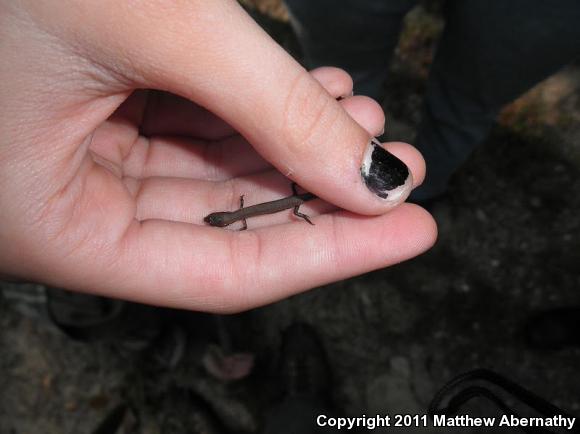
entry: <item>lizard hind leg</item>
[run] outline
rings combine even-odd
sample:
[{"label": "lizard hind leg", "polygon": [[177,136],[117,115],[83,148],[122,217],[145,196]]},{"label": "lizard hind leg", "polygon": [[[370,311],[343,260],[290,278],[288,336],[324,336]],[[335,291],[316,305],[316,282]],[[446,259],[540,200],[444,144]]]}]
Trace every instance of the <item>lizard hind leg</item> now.
[{"label": "lizard hind leg", "polygon": [[294,215],[303,219],[309,223],[309,224],[314,225],[314,223],[310,220],[309,216],[303,213],[299,212],[299,209],[300,205],[298,205],[294,207],[293,212]]}]

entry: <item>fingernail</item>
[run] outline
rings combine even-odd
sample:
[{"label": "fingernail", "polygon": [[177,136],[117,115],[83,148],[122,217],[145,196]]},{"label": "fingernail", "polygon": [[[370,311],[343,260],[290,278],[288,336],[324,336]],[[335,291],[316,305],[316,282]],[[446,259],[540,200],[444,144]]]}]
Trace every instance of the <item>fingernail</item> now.
[{"label": "fingernail", "polygon": [[363,157],[361,168],[361,174],[367,188],[372,192],[381,198],[389,201],[398,202],[403,201],[410,192],[412,188],[412,176],[408,168],[403,162],[383,148],[379,142],[373,138],[369,143]]}]

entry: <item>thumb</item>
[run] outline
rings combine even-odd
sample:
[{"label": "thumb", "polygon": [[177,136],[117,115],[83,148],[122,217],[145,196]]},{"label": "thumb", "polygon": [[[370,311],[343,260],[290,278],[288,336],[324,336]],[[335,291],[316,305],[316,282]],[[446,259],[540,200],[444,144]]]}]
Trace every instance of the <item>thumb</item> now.
[{"label": "thumb", "polygon": [[[413,180],[407,166],[375,142],[321,86],[318,82],[266,34],[256,24],[234,0],[192,1],[112,2],[76,2],[67,11],[73,23],[83,23],[72,27],[95,56],[127,75],[141,86],[166,90],[190,99],[214,112],[245,136],[260,154],[283,173],[311,192],[345,209],[364,214],[381,214],[404,200],[412,188]],[[87,27],[85,17],[89,15],[91,19]]]}]

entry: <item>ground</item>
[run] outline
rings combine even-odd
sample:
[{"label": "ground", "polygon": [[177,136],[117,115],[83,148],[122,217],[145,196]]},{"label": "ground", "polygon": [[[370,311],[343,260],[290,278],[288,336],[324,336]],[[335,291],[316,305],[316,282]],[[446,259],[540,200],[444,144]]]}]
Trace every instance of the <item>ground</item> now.
[{"label": "ground", "polygon": [[[433,250],[404,264],[330,285],[254,311],[222,319],[219,326],[230,331],[229,345],[257,356],[253,375],[243,380],[226,383],[209,376],[201,363],[208,345],[198,339],[179,366],[170,371],[144,360],[141,353],[121,350],[110,343],[87,344],[74,342],[57,330],[43,312],[43,286],[4,284],[0,308],[0,433],[89,433],[115,404],[129,398],[140,411],[142,433],[159,432],[161,413],[173,412],[186,418],[190,409],[177,405],[186,388],[208,401],[228,428],[256,433],[275,378],[271,374],[283,329],[294,321],[304,321],[316,327],[328,354],[335,382],[333,398],[347,415],[396,413],[423,414],[434,392],[456,374],[482,366],[504,374],[573,413],[580,415],[579,348],[553,352],[529,350],[520,333],[529,313],[544,308],[580,305],[580,175],[580,67],[571,66],[538,86],[506,109],[487,142],[477,151],[454,178],[448,197],[431,209],[439,225],[439,239]],[[409,16],[388,88],[387,114],[396,119],[391,136],[411,139],[419,118],[421,96],[434,42],[443,24],[436,12],[418,8]],[[292,49],[296,48],[279,1],[257,1],[250,3],[268,15],[259,18],[280,42]],[[492,407],[473,405],[468,408],[470,415],[494,414]],[[407,428],[405,432],[427,432]]]}]

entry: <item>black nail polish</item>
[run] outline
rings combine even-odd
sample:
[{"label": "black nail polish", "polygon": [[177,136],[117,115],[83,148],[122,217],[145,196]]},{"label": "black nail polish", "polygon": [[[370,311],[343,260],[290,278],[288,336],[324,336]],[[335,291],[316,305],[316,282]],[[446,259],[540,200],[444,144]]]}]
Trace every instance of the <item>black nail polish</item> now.
[{"label": "black nail polish", "polygon": [[369,190],[381,198],[391,201],[399,201],[402,195],[410,193],[412,186],[412,177],[407,166],[403,162],[383,148],[376,139],[372,139],[369,143],[368,147],[364,155],[361,167],[361,174],[364,181]]}]

